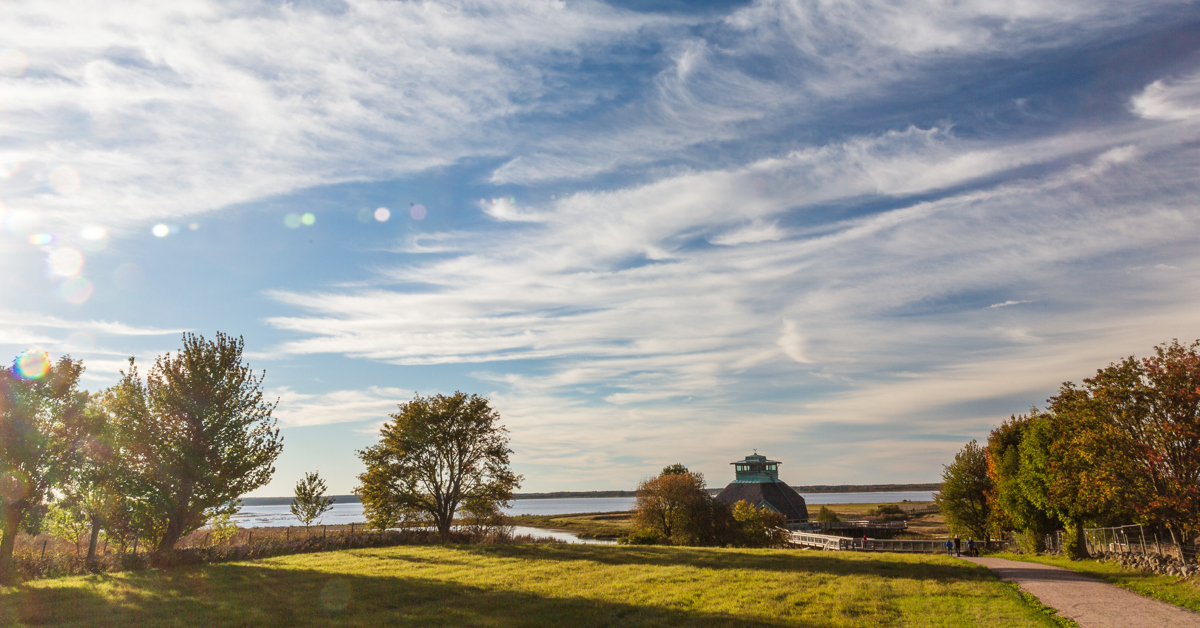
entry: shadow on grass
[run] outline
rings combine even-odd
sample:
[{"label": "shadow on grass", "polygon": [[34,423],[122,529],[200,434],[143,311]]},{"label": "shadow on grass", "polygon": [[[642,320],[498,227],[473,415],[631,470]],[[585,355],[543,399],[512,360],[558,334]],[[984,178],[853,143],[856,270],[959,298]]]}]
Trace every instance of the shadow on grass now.
[{"label": "shadow on grass", "polygon": [[[102,575],[76,579],[53,586],[20,586],[0,593],[0,620],[4,625],[101,626],[297,626],[320,625],[357,626],[596,626],[791,626],[797,623],[761,617],[718,614],[573,597],[557,597],[408,578],[329,574],[325,572],[236,564],[120,576]],[[805,622],[806,627],[826,624]]]},{"label": "shadow on grass", "polygon": [[529,545],[513,544],[455,546],[458,550],[486,556],[544,561],[583,561],[609,565],[689,566],[702,569],[771,571],[789,573],[798,571],[843,576],[859,575],[942,581],[987,581],[995,579],[987,569],[962,561],[935,562],[922,560],[912,555],[877,553],[867,554],[794,550],[763,553],[749,551],[649,546],[623,546],[618,548],[599,546],[565,546],[550,544]]}]

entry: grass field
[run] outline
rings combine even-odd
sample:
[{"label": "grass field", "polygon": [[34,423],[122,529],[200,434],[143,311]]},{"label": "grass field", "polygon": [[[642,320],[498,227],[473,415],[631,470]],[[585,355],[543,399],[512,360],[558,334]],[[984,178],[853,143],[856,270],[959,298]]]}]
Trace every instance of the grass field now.
[{"label": "grass field", "polygon": [[1185,579],[1174,576],[1157,575],[1146,572],[1131,571],[1112,563],[1095,560],[1080,560],[1074,561],[1060,556],[1035,556],[1020,554],[1000,553],[993,556],[1013,560],[1042,563],[1070,569],[1122,587],[1143,595],[1200,612],[1200,583],[1195,579]]},{"label": "grass field", "polygon": [[129,572],[36,581],[0,590],[0,624],[20,626],[193,626],[257,625],[270,626],[680,626],[1049,626],[1054,625],[984,569],[946,557],[885,554],[864,555],[786,550],[748,550],[520,544],[514,545],[416,546],[320,553],[164,571]]}]

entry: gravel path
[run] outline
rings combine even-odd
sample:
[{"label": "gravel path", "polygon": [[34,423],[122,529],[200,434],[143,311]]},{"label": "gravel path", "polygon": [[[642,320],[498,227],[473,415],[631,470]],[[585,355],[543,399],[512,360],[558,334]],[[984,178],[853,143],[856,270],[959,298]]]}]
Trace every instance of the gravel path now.
[{"label": "gravel path", "polygon": [[1074,571],[1042,564],[983,557],[963,559],[989,568],[1003,580],[1017,583],[1021,589],[1035,596],[1044,604],[1057,610],[1060,616],[1072,619],[1082,628],[1165,628],[1200,627],[1200,614],[1134,593],[1125,589],[1099,581]]}]

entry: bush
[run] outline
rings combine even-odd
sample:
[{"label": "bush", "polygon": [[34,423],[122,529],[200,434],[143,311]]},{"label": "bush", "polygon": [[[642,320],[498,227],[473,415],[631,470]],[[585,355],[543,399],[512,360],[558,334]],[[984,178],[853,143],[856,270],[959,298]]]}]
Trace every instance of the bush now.
[{"label": "bush", "polygon": [[658,532],[652,529],[641,529],[633,532],[626,536],[619,539],[619,544],[636,545],[657,545],[665,543],[665,539],[660,536]]},{"label": "bush", "polygon": [[817,522],[828,523],[835,523],[841,521],[837,514],[826,506],[821,506],[820,510],[817,517]]},{"label": "bush", "polygon": [[885,504],[873,509],[868,510],[866,514],[870,516],[875,516],[877,520],[882,522],[899,521],[904,521],[909,518],[907,514],[903,512],[898,505],[890,504]]}]

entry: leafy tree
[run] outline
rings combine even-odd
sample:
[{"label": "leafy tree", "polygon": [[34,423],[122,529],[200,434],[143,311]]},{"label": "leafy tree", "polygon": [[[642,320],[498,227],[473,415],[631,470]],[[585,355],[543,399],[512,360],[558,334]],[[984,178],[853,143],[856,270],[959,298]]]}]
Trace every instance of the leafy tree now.
[{"label": "leafy tree", "polygon": [[733,518],[737,523],[737,532],[733,545],[740,547],[762,548],[767,547],[778,547],[784,544],[786,532],[786,522],[783,516],[767,507],[757,508],[744,500],[735,503],[731,513]]},{"label": "leafy tree", "polygon": [[236,522],[232,520],[233,513],[227,510],[221,510],[219,511],[210,511],[210,516],[208,525],[213,543],[219,545],[228,541],[236,535],[239,529]]},{"label": "leafy tree", "polygon": [[17,368],[0,368],[0,535],[0,583],[10,583],[13,577],[12,558],[16,535],[22,528],[30,532],[37,532],[53,487],[69,476],[77,462],[77,454],[80,444],[87,436],[87,423],[83,419],[88,394],[78,390],[78,380],[84,369],[81,363],[65,356],[52,366],[47,356],[43,369],[24,371]]},{"label": "leafy tree", "polygon": [[677,545],[705,545],[712,542],[713,532],[713,500],[705,488],[705,483],[702,473],[686,471],[679,474],[674,467],[667,467],[660,476],[642,481],[637,490],[633,521],[636,529],[649,530],[665,541]]},{"label": "leafy tree", "polygon": [[663,468],[661,475],[683,475],[689,473],[689,471],[687,467],[680,463],[676,463]]},{"label": "leafy tree", "polygon": [[1125,466],[1123,453],[1112,448],[1114,440],[1109,426],[1097,417],[1095,401],[1068,384],[1063,387],[1059,395],[1051,399],[1049,411],[1030,423],[1020,446],[1021,483],[1029,500],[1061,521],[1069,532],[1064,539],[1064,554],[1074,558],[1086,557],[1087,553],[1084,537],[1084,527],[1090,523],[1114,523],[1127,517],[1130,497],[1121,479],[1120,469]]},{"label": "leafy tree", "polygon": [[132,361],[113,391],[111,408],[132,473],[128,481],[136,496],[127,501],[127,512],[143,532],[155,535],[159,551],[171,550],[181,537],[203,526],[212,512],[236,511],[238,497],[266,484],[274,473],[273,463],[282,449],[282,439],[271,415],[276,405],[263,401],[262,378],[242,362],[243,340],[218,332],[213,342],[193,334],[183,334],[183,347],[179,352],[158,357],[143,384]]},{"label": "leafy tree", "polygon": [[1109,446],[1120,454],[1109,459],[1112,474],[1119,477],[1122,485],[1139,498],[1130,502],[1141,519],[1166,526],[1177,542],[1190,543],[1200,534],[1200,352],[1200,340],[1186,346],[1176,340],[1155,347],[1155,355],[1141,360],[1130,357],[1102,369],[1079,388],[1066,384],[1060,396],[1070,395],[1074,404],[1086,406],[1108,429]]},{"label": "leafy tree", "polygon": [[290,509],[293,515],[307,527],[324,514],[333,508],[334,498],[324,496],[327,486],[325,481],[319,477],[317,472],[305,473],[305,479],[296,483],[294,494],[294,498]]},{"label": "leafy tree", "polygon": [[988,538],[990,514],[990,506],[987,496],[992,487],[988,473],[987,458],[983,448],[973,439],[955,457],[953,463],[944,466],[942,488],[934,497],[951,529],[981,539]]},{"label": "leafy tree", "polygon": [[60,507],[74,511],[85,521],[90,532],[86,562],[89,569],[95,569],[100,529],[113,527],[112,522],[124,494],[123,487],[117,480],[126,469],[113,448],[113,432],[103,405],[105,395],[90,396],[84,414],[88,436],[78,449],[77,463],[68,478],[57,486],[55,491],[61,494]]},{"label": "leafy tree", "polygon": [[1041,414],[1035,407],[1028,415],[1013,416],[990,433],[986,449],[988,472],[991,482],[991,490],[987,491],[991,520],[989,526],[993,533],[1001,536],[1012,530],[1020,531],[1027,551],[1037,553],[1044,551],[1044,537],[1060,527],[1058,520],[1027,497],[1022,485],[1019,447],[1023,436]]},{"label": "leafy tree", "polygon": [[381,443],[357,452],[368,468],[359,477],[360,485],[355,492],[360,495],[369,523],[380,529],[391,527],[401,521],[429,518],[444,537],[449,534],[457,509],[466,501],[499,505],[509,502],[522,478],[510,470],[507,430],[498,423],[500,417],[485,398],[457,392],[453,395],[417,396],[409,402],[399,405],[399,409],[381,429]]},{"label": "leafy tree", "polygon": [[824,523],[835,523],[840,521],[840,519],[836,512],[826,506],[822,505],[817,516],[817,521]]},{"label": "leafy tree", "polygon": [[52,536],[70,542],[75,545],[77,556],[80,550],[80,542],[84,534],[89,532],[90,527],[89,517],[78,508],[72,508],[70,504],[57,503],[49,505],[45,519],[47,529]]}]

